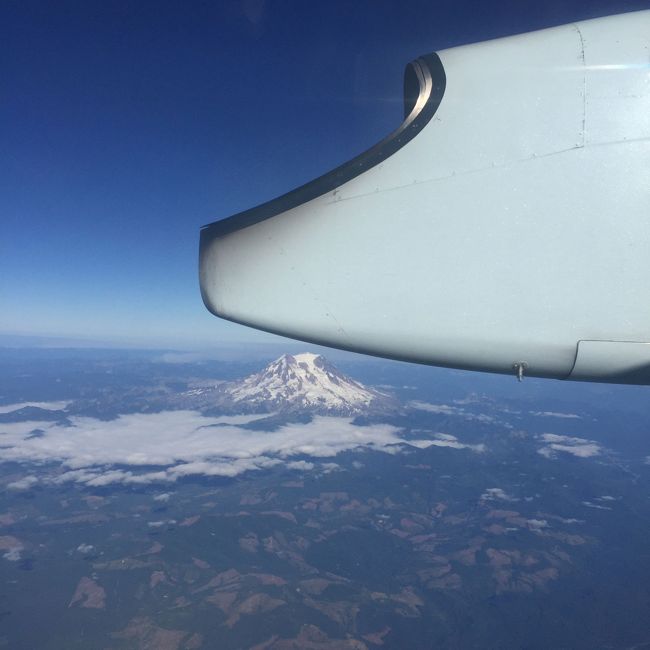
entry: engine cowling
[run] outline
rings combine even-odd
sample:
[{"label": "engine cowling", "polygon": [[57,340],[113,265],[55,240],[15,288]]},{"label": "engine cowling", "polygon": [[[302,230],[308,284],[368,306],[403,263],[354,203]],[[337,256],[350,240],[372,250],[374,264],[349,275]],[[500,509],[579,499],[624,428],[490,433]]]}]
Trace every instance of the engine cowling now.
[{"label": "engine cowling", "polygon": [[419,363],[501,373],[593,381],[650,383],[650,65],[650,10],[593,20],[447,50],[420,58],[408,66],[405,76],[405,121],[392,135],[350,162],[284,196],[208,226],[201,231],[200,278],[203,301],[214,315],[271,332],[324,345]]}]

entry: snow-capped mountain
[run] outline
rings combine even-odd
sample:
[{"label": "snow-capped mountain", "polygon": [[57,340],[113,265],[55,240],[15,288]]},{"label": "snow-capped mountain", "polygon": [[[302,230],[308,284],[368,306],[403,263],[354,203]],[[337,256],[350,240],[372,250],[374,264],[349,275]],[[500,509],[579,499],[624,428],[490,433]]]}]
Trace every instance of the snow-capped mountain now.
[{"label": "snow-capped mountain", "polygon": [[377,410],[383,411],[394,407],[393,399],[388,395],[367,387],[343,374],[322,356],[309,353],[294,355],[285,354],[262,370],[242,380],[223,384],[219,388],[219,392],[234,406],[244,406],[248,408],[262,408],[266,410],[295,411],[306,410],[314,412],[351,415],[366,413]]}]

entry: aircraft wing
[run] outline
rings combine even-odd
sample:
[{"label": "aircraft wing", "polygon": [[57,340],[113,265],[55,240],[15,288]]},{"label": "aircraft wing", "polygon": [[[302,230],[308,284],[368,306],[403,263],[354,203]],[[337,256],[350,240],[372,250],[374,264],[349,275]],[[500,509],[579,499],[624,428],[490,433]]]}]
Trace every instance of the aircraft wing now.
[{"label": "aircraft wing", "polygon": [[408,65],[405,74],[405,121],[397,130],[374,147],[335,170],[279,198],[202,228],[200,250],[200,284],[205,305],[217,316],[274,333],[329,346],[386,357],[448,367],[564,379],[650,384],[650,48],[650,11],[640,11],[450,49],[424,56]]}]

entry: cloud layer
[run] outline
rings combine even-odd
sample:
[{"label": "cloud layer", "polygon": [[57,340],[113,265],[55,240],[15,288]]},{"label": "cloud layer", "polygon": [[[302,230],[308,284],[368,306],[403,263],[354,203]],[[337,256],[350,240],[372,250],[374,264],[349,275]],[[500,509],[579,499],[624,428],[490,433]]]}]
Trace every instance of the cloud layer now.
[{"label": "cloud layer", "polygon": [[564,452],[578,457],[585,458],[595,456],[601,454],[602,450],[601,446],[594,441],[583,438],[547,433],[540,437],[547,445],[539,449],[538,453],[548,458],[554,458],[557,452]]},{"label": "cloud layer", "polygon": [[408,403],[408,407],[418,410],[440,415],[459,417],[468,420],[472,420],[485,423],[493,423],[496,421],[494,417],[484,414],[479,414],[473,413],[459,406],[444,404],[436,404],[415,400]]},{"label": "cloud layer", "polygon": [[[154,481],[174,481],[181,477],[195,475],[220,476],[235,476],[245,471],[263,469],[282,463],[291,469],[310,470],[315,464],[295,457],[331,458],[341,452],[360,447],[394,453],[398,444],[411,444],[400,437],[398,428],[389,424],[354,425],[351,418],[317,416],[308,424],[287,424],[273,431],[246,430],[242,425],[261,417],[246,415],[236,416],[206,417],[196,411],[169,411],[155,414],[128,414],[109,421],[86,417],[73,416],[69,418],[71,426],[49,422],[37,421],[0,424],[0,442],[3,460],[24,463],[60,463],[64,470],[53,479],[57,482],[75,481],[96,487],[113,483],[146,483]],[[11,489],[26,489],[34,485],[36,478],[28,476],[11,484]],[[432,443],[464,448],[461,443],[437,440]],[[43,432],[38,436],[30,435],[35,429]]]},{"label": "cloud layer", "polygon": [[70,401],[32,402],[26,402],[4,405],[0,405],[0,414],[10,413],[27,407],[34,407],[49,410],[64,410],[70,403]]},{"label": "cloud layer", "polygon": [[450,434],[440,433],[436,433],[433,440],[429,439],[410,440],[409,444],[423,449],[434,446],[441,447],[447,447],[457,449],[468,449],[480,453],[486,450],[485,444],[468,444],[460,442],[457,437]]}]

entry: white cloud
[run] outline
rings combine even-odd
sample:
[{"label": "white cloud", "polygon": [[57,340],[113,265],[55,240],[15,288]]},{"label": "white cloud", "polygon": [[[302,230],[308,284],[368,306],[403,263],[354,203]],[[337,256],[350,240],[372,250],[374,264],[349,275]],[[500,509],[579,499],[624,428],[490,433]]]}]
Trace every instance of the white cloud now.
[{"label": "white cloud", "polygon": [[434,404],[422,401],[415,400],[409,402],[408,406],[412,408],[436,414],[460,417],[469,420],[473,420],[488,423],[495,422],[495,418],[484,414],[476,414],[469,412],[463,408],[445,404]]},{"label": "white cloud", "polygon": [[541,434],[541,439],[546,442],[552,442],[550,443],[558,442],[570,444],[581,444],[589,442],[587,439],[576,437],[567,436],[549,433]]},{"label": "white cloud", "polygon": [[171,493],[163,493],[156,495],[152,498],[156,501],[165,503],[168,502],[171,496]]},{"label": "white cloud", "polygon": [[5,439],[4,436],[26,436],[31,433],[34,429],[39,429],[44,430],[52,426],[52,423],[47,421],[21,421],[23,422],[0,423],[0,444],[4,444]]},{"label": "white cloud", "polygon": [[442,404],[433,404],[421,401],[412,401],[407,405],[415,409],[437,414],[452,415],[456,415],[463,410],[453,406]]},{"label": "white cloud", "polygon": [[605,510],[612,510],[612,508],[610,507],[605,506],[597,504],[595,504],[589,501],[583,501],[582,504],[588,507],[596,509]]},{"label": "white cloud", "polygon": [[34,476],[30,475],[31,476],[26,476],[7,485],[7,488],[13,490],[26,490],[30,488],[35,484],[38,483],[38,479]]},{"label": "white cloud", "polygon": [[11,547],[7,552],[3,554],[3,558],[15,562],[21,560],[21,553],[24,547],[20,546]]},{"label": "white cloud", "polygon": [[[180,477],[196,475],[234,477],[246,471],[251,471],[269,468],[281,463],[283,461],[263,456],[259,457],[229,460],[225,459],[221,461],[202,461],[180,464],[167,470],[167,476],[168,480],[175,480]],[[151,480],[158,480],[155,477]]]},{"label": "white cloud", "polygon": [[326,463],[321,463],[321,468],[325,474],[340,470],[340,466],[336,463],[330,462]]},{"label": "white cloud", "polygon": [[407,441],[409,445],[422,449],[428,448],[433,446],[442,447],[446,447],[456,449],[468,449],[480,453],[484,452],[486,448],[484,444],[468,444],[460,442],[456,437],[450,434],[436,433],[434,439],[420,439]]},{"label": "white cloud", "polygon": [[494,488],[487,488],[481,496],[480,499],[486,501],[507,501],[511,502],[518,501],[518,499],[510,495],[501,488],[496,487]]},{"label": "white cloud", "polygon": [[72,402],[68,401],[53,401],[49,402],[25,402],[6,405],[0,405],[0,414],[8,413],[28,407],[35,407],[47,410],[63,410]]},{"label": "white cloud", "polygon": [[[96,487],[117,483],[133,484],[175,480],[188,475],[235,476],[246,471],[263,469],[285,462],[301,463],[290,459],[295,456],[333,457],[341,452],[361,447],[393,453],[399,443],[403,442],[397,427],[386,424],[359,426],[352,423],[352,418],[315,416],[309,424],[287,424],[272,431],[249,430],[240,426],[257,419],[261,416],[235,416],[207,417],[195,411],[171,411],[153,414],[127,414],[110,421],[78,416],[70,417],[70,427],[50,422],[25,422],[0,425],[0,438],[3,449],[3,460],[21,462],[59,462],[65,471],[51,480],[57,483],[72,481]],[[44,436],[36,438],[24,437],[35,428],[43,429]],[[37,479],[28,477],[14,483],[22,485]],[[323,466],[326,471],[335,468]]]},{"label": "white cloud", "polygon": [[596,442],[582,438],[546,433],[548,434],[542,434],[541,438],[545,443],[551,443],[546,446],[538,449],[538,453],[550,459],[556,456],[555,452],[562,452],[571,454],[577,457],[586,458],[598,455],[602,452],[602,448]]},{"label": "white cloud", "polygon": [[90,544],[87,544],[83,543],[78,546],[76,550],[83,554],[87,554],[93,551],[94,550],[94,546]]},{"label": "white cloud", "polygon": [[576,445],[564,445],[554,444],[550,446],[553,451],[560,451],[571,454],[578,457],[585,458],[595,456],[600,454],[601,449],[599,445],[592,443],[594,444]]},{"label": "white cloud", "polygon": [[314,468],[314,463],[309,462],[307,461],[301,460],[299,461],[292,461],[287,463],[287,468],[295,470],[303,470],[307,471]]},{"label": "white cloud", "polygon": [[166,525],[174,525],[178,522],[174,518],[169,520],[152,521],[147,523],[147,526],[151,528],[159,528]]},{"label": "white cloud", "polygon": [[531,415],[541,417],[550,417],[568,419],[581,419],[581,416],[571,413],[567,413],[548,411],[531,411]]}]

